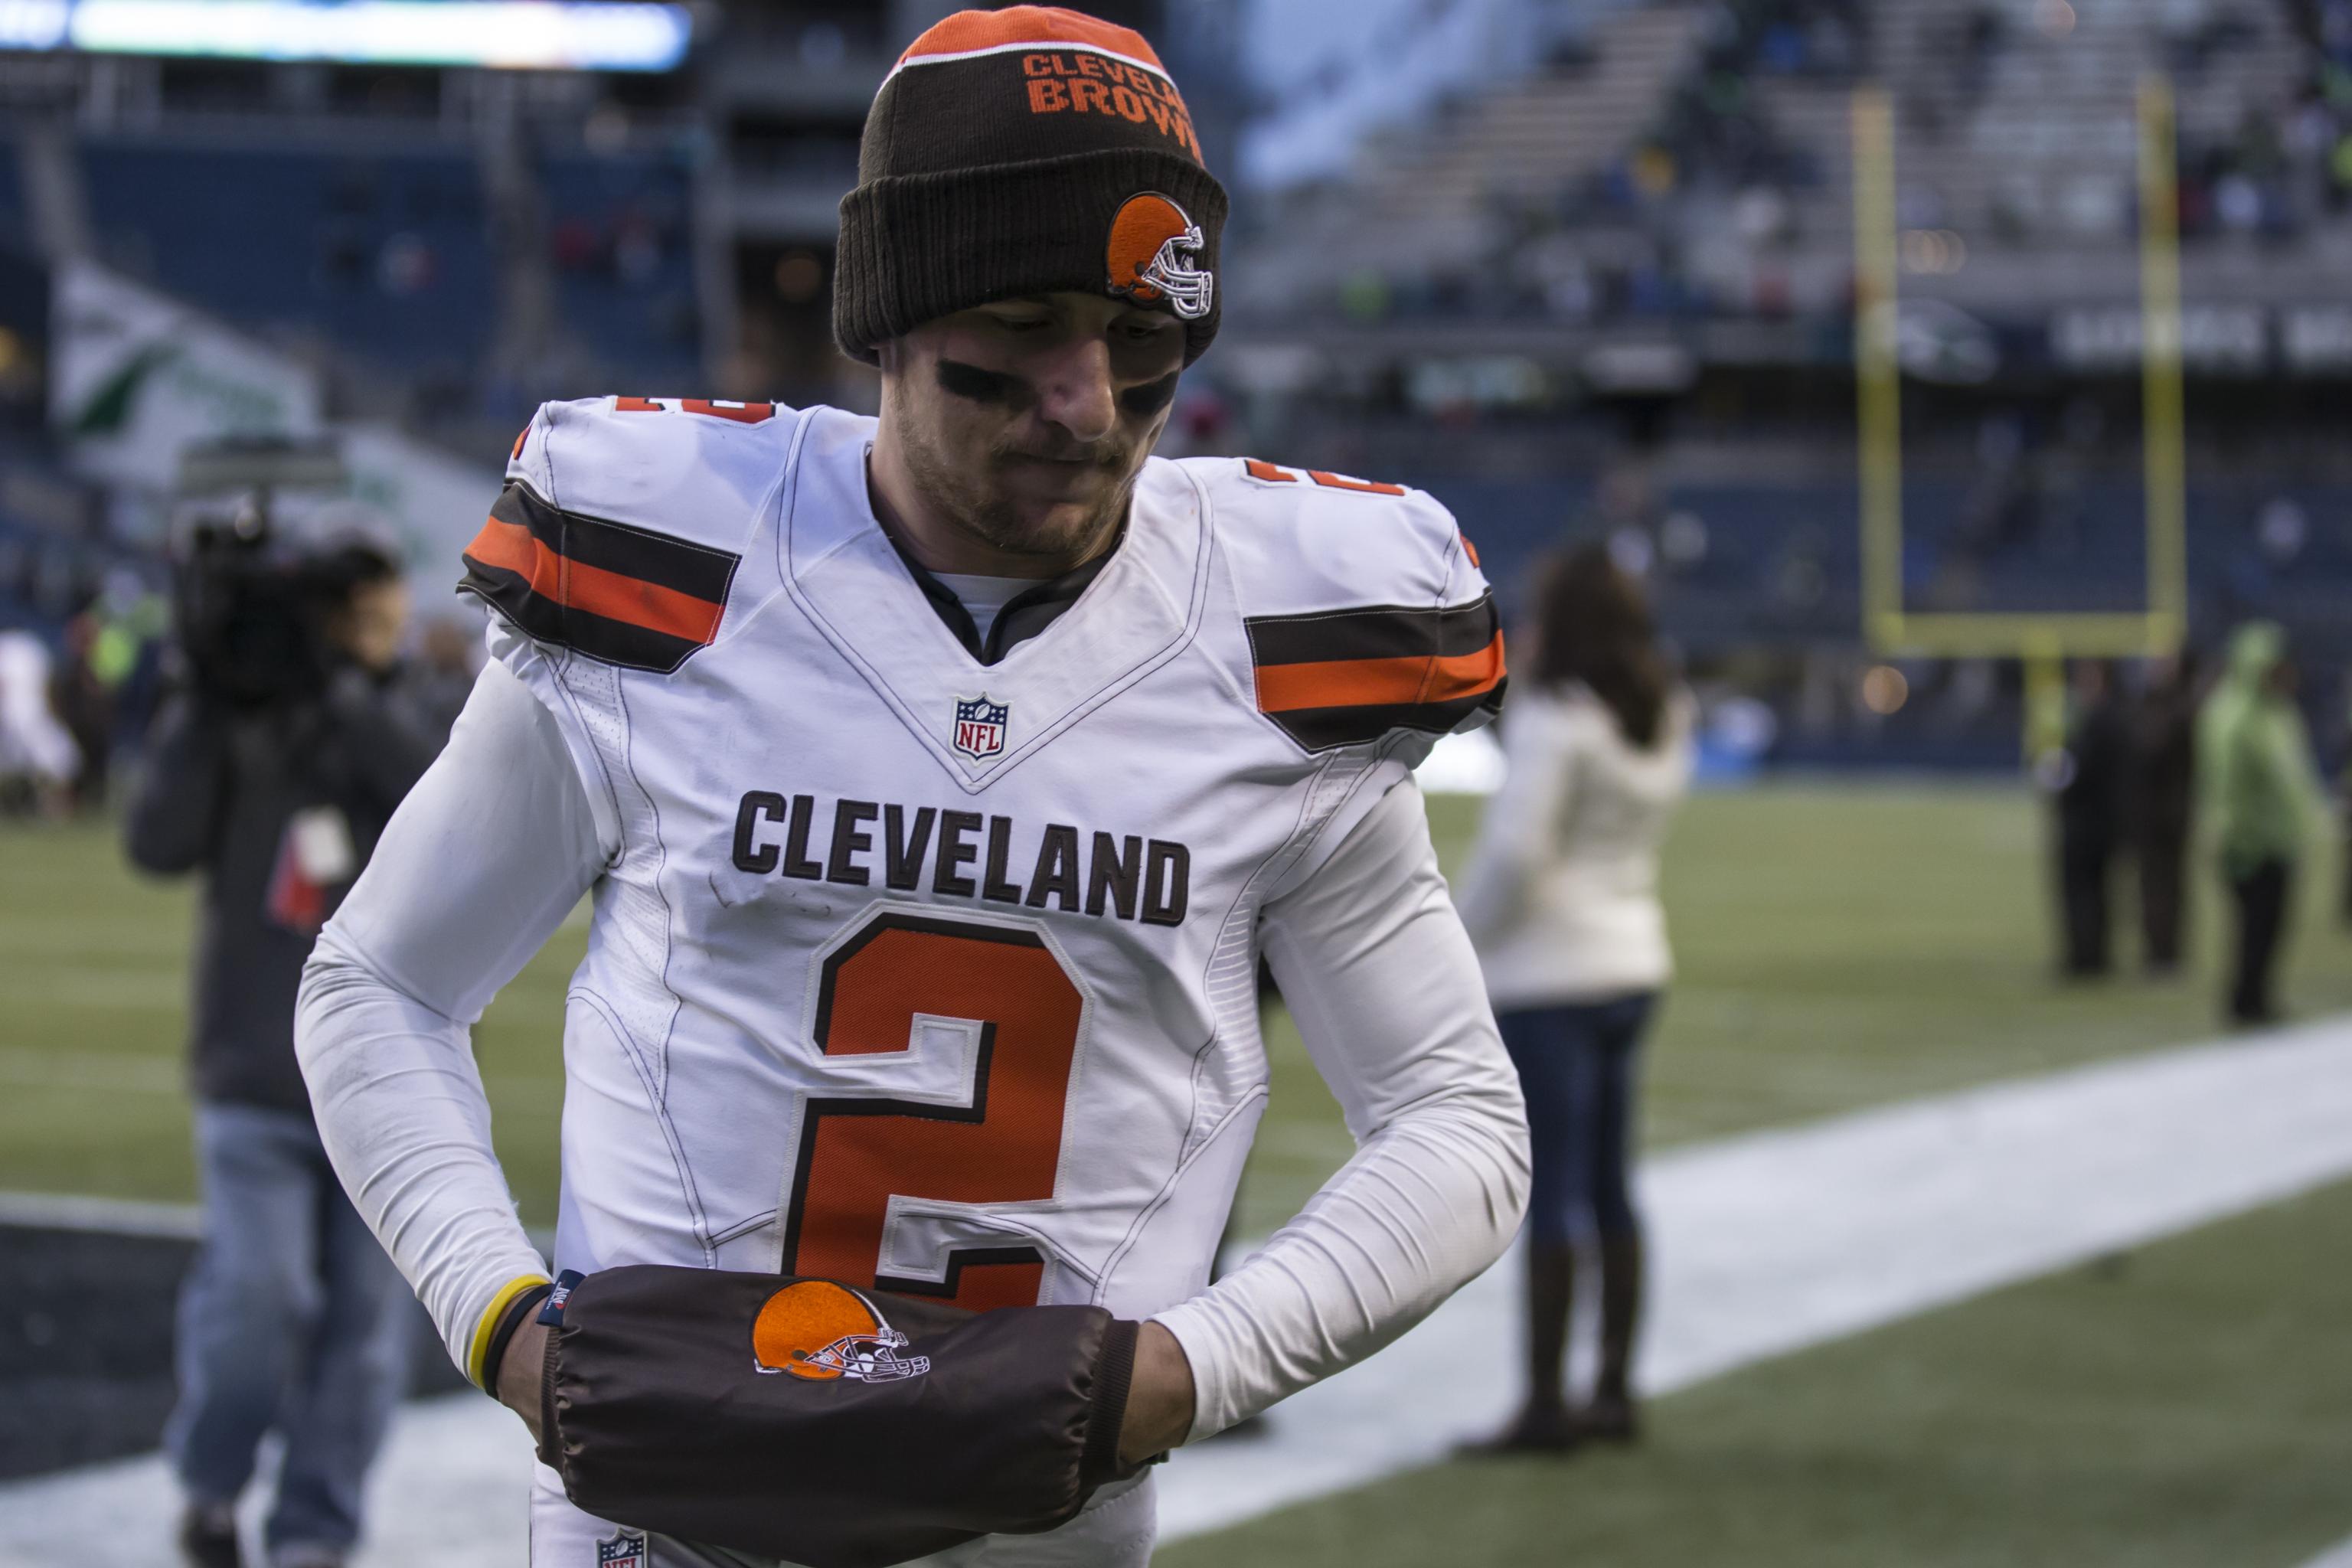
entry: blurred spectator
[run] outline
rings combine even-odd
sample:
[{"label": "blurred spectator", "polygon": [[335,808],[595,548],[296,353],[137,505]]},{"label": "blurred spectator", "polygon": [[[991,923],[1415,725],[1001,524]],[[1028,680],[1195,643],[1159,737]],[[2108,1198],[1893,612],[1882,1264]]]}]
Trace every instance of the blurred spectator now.
[{"label": "blurred spectator", "polygon": [[90,668],[106,691],[113,729],[109,746],[121,747],[144,734],[159,697],[170,616],[167,599],[130,566],[118,566],[106,574],[99,596],[86,613],[97,625],[89,660]]},{"label": "blurred spectator", "polygon": [[2195,722],[2199,694],[2196,656],[2186,649],[2169,658],[2157,661],[2134,718],[2126,795],[2141,908],[2144,966],[2150,975],[2169,976],[2180,966],[2185,911],[2187,852],[2194,806]]},{"label": "blurred spectator", "polygon": [[73,738],[82,763],[72,787],[72,803],[77,809],[90,810],[102,806],[106,798],[113,723],[112,691],[100,668],[102,624],[95,611],[87,611],[67,623],[66,655],[51,678],[49,700],[53,711]]},{"label": "blurred spectator", "polygon": [[[1526,1092],[1533,1150],[1527,1289],[1528,1388],[1519,1415],[1482,1452],[1561,1451],[1587,1439],[1629,1441],[1636,1427],[1629,1376],[1642,1298],[1643,1236],[1630,1189],[1636,1052],[1672,966],[1657,887],[1659,847],[1691,773],[1695,703],[1667,670],[1641,589],[1597,543],[1580,548],[1546,572],[1538,593],[1529,658],[1503,734],[1509,772],[1489,804],[1463,886],[1459,908],[1477,946],[1498,1022]],[[1564,1383],[1579,1233],[1593,1237],[1601,1274],[1600,1365],[1591,1399],[1580,1412],[1570,1409]]]},{"label": "blurred spectator", "polygon": [[[2339,918],[2344,925],[2352,929],[2352,744],[2342,752],[2337,780],[2344,810],[2345,851],[2339,858],[2341,864],[2341,883]],[[2347,699],[2341,710],[2347,727],[2347,742],[2352,742],[2352,672],[2347,672],[2345,679]]]},{"label": "blurred spectator", "polygon": [[2285,656],[2284,634],[2274,623],[2257,621],[2240,627],[2232,639],[2227,670],[2200,711],[2197,725],[2198,793],[2212,829],[2221,869],[2236,905],[2236,946],[2226,1014],[2232,1022],[2252,1026],[2276,1019],[2272,976],[2290,911],[2294,870],[2321,816],[2322,804],[2307,734],[2294,700],[2294,668]]},{"label": "blurred spectator", "polygon": [[0,806],[53,815],[67,805],[81,761],[74,738],[51,708],[51,659],[47,647],[30,631],[0,630]]},{"label": "blurred spectator", "polygon": [[2062,971],[2070,979],[2105,975],[2110,969],[2110,884],[2124,830],[2124,790],[2129,764],[2128,730],[2110,665],[2102,660],[2083,660],[2074,665],[2071,711],[2063,756],[2056,772],[2057,868],[2064,939]]},{"label": "blurred spectator", "polygon": [[438,742],[445,742],[472,689],[481,642],[478,628],[444,616],[428,621],[421,631],[410,681],[412,701],[418,720]]},{"label": "blurred spectator", "polygon": [[319,930],[361,870],[391,814],[433,757],[440,739],[409,717],[397,656],[406,616],[406,589],[385,554],[352,544],[322,566],[318,685],[245,703],[198,679],[162,710],[126,833],[131,858],[150,872],[205,874],[193,1023],[195,1146],[206,1212],[205,1247],[183,1290],[177,1353],[181,1394],[164,1437],[187,1502],[181,1547],[196,1568],[237,1564],[235,1504],[253,1475],[259,1441],[274,1429],[285,1442],[266,1539],[273,1568],[337,1568],[359,1539],[363,1480],[405,1382],[414,1310],[407,1288],[345,1196],[317,1134],[291,1039],[299,975]]},{"label": "blurred spectator", "polygon": [[2291,565],[2304,550],[2309,534],[2307,513],[2296,500],[2287,496],[2274,496],[2263,505],[2257,521],[2257,542],[2263,557],[2274,568]]}]

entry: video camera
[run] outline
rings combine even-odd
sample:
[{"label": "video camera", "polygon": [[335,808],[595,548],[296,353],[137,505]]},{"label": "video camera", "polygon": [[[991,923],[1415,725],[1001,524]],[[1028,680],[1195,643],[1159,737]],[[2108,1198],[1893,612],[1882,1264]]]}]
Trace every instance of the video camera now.
[{"label": "video camera", "polygon": [[334,656],[327,624],[379,555],[361,545],[304,548],[281,537],[274,526],[273,498],[282,489],[331,490],[343,483],[344,468],[332,446],[246,437],[193,447],[182,455],[179,491],[198,500],[184,524],[184,547],[174,580],[174,608],[179,644],[197,689],[235,707],[248,709],[290,705],[324,690]]}]

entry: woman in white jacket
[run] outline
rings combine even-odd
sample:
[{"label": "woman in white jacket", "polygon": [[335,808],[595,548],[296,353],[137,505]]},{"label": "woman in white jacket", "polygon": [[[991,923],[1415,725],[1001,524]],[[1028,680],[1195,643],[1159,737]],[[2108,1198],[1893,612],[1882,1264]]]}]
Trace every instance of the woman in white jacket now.
[{"label": "woman in white jacket", "polygon": [[[1694,705],[1659,654],[1643,595],[1599,546],[1586,546],[1551,566],[1539,585],[1528,673],[1516,679],[1503,731],[1508,776],[1488,806],[1457,903],[1483,963],[1488,993],[1526,1094],[1535,1163],[1528,1226],[1528,1397],[1519,1415],[1485,1451],[1562,1450],[1588,1438],[1630,1441],[1636,1427],[1628,1378],[1642,1296],[1643,1243],[1629,1184],[1637,1047],[1672,967],[1657,888],[1660,847],[1690,774]],[[1573,1287],[1573,1244],[1580,1230],[1592,1235],[1601,1272],[1601,1358],[1592,1399],[1581,1411],[1569,1407],[1563,1380]]]}]

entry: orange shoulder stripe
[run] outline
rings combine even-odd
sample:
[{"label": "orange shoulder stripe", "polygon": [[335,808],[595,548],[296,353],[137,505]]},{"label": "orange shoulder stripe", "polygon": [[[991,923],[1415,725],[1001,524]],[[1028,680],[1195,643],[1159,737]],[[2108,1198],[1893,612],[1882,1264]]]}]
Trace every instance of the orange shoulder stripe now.
[{"label": "orange shoulder stripe", "polygon": [[1259,710],[1269,713],[1314,709],[1443,702],[1479,694],[1493,689],[1506,675],[1503,637],[1499,631],[1483,649],[1454,657],[1408,657],[1260,666],[1256,671]]},{"label": "orange shoulder stripe", "polygon": [[485,565],[501,568],[523,577],[533,592],[565,606],[699,644],[708,644],[714,639],[724,609],[721,605],[610,571],[565,559],[532,535],[529,528],[490,517],[465,553]]}]

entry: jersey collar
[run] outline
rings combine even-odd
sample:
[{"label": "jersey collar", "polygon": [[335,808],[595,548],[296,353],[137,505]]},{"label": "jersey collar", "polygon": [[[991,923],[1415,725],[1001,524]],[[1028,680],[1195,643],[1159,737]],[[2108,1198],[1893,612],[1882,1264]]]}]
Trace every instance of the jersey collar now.
[{"label": "jersey collar", "polygon": [[908,552],[896,538],[884,531],[908,571],[944,624],[976,661],[988,667],[999,664],[1013,647],[1042,632],[1076,604],[1125,542],[1124,524],[1109,550],[1068,573],[1034,584],[1009,599],[996,616],[984,640],[960,596]]}]

